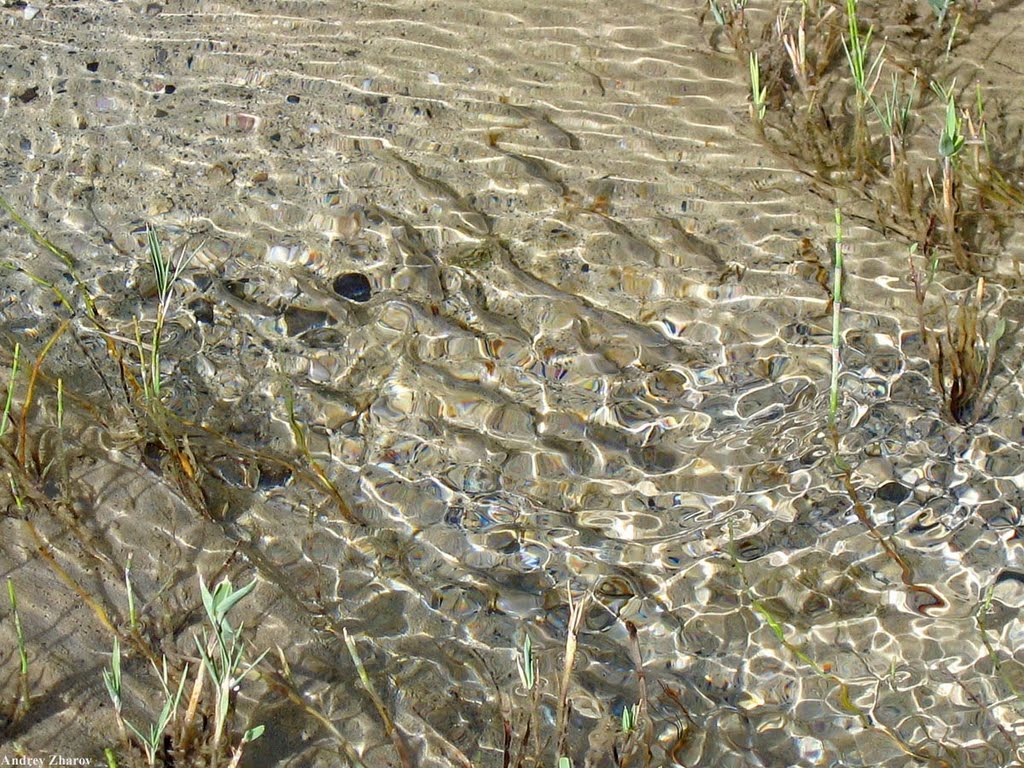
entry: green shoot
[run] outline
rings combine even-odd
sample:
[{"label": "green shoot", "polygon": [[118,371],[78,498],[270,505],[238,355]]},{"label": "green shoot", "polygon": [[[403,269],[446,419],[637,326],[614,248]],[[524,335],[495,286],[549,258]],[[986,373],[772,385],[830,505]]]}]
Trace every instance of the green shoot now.
[{"label": "green shoot", "polygon": [[[200,586],[204,608],[213,630],[213,636],[194,637],[201,658],[200,671],[195,675],[192,698],[184,715],[185,726],[193,721],[205,668],[215,684],[212,753],[218,757],[231,707],[231,695],[241,681],[263,658],[264,654],[248,665],[242,662],[241,627],[233,628],[228,619],[228,612],[255,589],[256,582],[235,590],[228,579],[223,580],[210,591],[200,577]],[[149,766],[155,766],[168,738],[173,739],[186,755],[188,738],[168,731],[173,721],[179,718],[178,712],[189,676],[189,666],[185,667],[176,687],[172,687],[166,656],[161,665],[151,662],[163,691],[164,704],[158,716],[143,729],[123,717],[125,691],[122,678],[122,654],[119,638],[115,635],[109,668],[103,671],[103,680],[114,710],[122,741],[129,747],[134,742],[141,746]],[[262,724],[245,731],[237,745],[233,747],[231,765],[237,768],[244,745],[259,738],[266,729]],[[134,606],[134,590],[131,584],[131,554],[123,571],[129,598],[129,613],[133,628],[137,628],[137,616]],[[113,751],[108,749],[105,753],[108,767],[117,764]]]},{"label": "green shoot", "polygon": [[[729,544],[728,553],[733,566],[737,570],[744,589],[751,601],[751,607],[756,614],[761,617],[782,645],[801,661],[811,667],[815,674],[823,679],[831,676],[805,652],[787,637],[785,626],[779,620],[763,602],[754,596],[736,551],[735,533],[732,521],[728,523]],[[857,707],[851,703],[848,709],[857,714],[864,716]]]},{"label": "green shoot", "polygon": [[957,160],[964,146],[966,139],[962,131],[962,122],[955,105],[954,88],[955,82],[948,89],[936,82],[932,83],[932,88],[946,103],[945,116],[938,148],[942,159],[943,179],[943,221],[956,265],[962,269],[970,269],[971,261],[961,241],[958,230],[957,215],[959,204],[957,194],[958,181],[955,169]]},{"label": "green shoot", "polygon": [[766,99],[767,95],[767,86],[761,86],[759,65],[757,51],[751,51],[749,55],[749,69],[750,73],[752,114],[758,122],[763,121],[766,113],[767,107]]},{"label": "green shoot", "polygon": [[944,126],[940,139],[939,151],[943,158],[952,159],[956,157],[962,149],[965,139],[961,131],[961,119],[957,116],[954,102],[951,98],[947,103]]},{"label": "green shoot", "polygon": [[20,344],[15,342],[12,365],[9,377],[6,398],[0,423],[0,439],[5,435],[10,423],[10,414],[12,409],[16,378],[18,372],[20,355]]},{"label": "green shoot", "polygon": [[721,26],[727,26],[734,17],[742,13],[746,6],[748,0],[728,0],[728,10],[724,9],[720,0],[708,0],[709,8],[717,24]]},{"label": "green shoot", "polygon": [[57,426],[58,430],[63,430],[64,412],[64,402],[63,379],[58,377],[57,386]]},{"label": "green shoot", "polygon": [[984,599],[978,608],[975,617],[982,641],[986,648],[995,672],[1007,685],[1015,698],[1019,701],[1024,702],[1024,697],[1004,668],[999,656],[991,642],[985,622],[985,618],[990,611],[993,598],[995,585],[993,583],[986,591]]},{"label": "green shoot", "polygon": [[980,82],[976,86],[976,106],[978,118],[977,138],[979,138],[983,147],[988,151],[988,140],[983,97]]},{"label": "green shoot", "polygon": [[123,705],[121,678],[121,654],[119,640],[115,635],[114,640],[110,668],[109,670],[103,670],[103,680],[109,696],[114,706],[116,713],[120,716]]},{"label": "green shoot", "polygon": [[873,27],[861,38],[856,13],[857,0],[847,0],[848,38],[843,38],[843,45],[857,94],[858,113],[862,115],[866,105],[871,102],[873,92],[879,78],[883,62],[884,44],[874,60],[869,62],[869,48],[873,33]]},{"label": "green shoot", "polygon": [[22,512],[24,511],[24,499],[20,493],[16,482],[12,474],[8,473],[9,486],[11,490],[17,509]]},{"label": "green shoot", "polygon": [[195,250],[190,254],[182,254],[176,261],[165,256],[155,230],[147,226],[147,237],[149,257],[156,281],[157,294],[159,300],[152,339],[150,358],[148,362],[149,376],[153,396],[158,400],[161,394],[161,374],[160,365],[161,343],[164,325],[170,310],[174,287],[184,271],[196,255]]},{"label": "green shoot", "polygon": [[[20,228],[31,236],[33,240],[57,257],[64,263],[83,298],[88,316],[93,320],[97,318],[94,300],[77,274],[74,260],[69,253],[57,246],[18,214],[10,202],[0,195],[0,208],[6,211]],[[62,303],[70,308],[70,304],[64,294],[51,284],[28,275],[41,284],[46,285],[55,291]]]},{"label": "green shoot", "polygon": [[17,607],[17,601],[15,587],[12,578],[7,577],[7,587],[12,613],[16,636],[19,656],[19,703],[17,712],[19,716],[27,711],[29,703],[28,672],[29,667],[28,658],[22,625]]},{"label": "green shoot", "polygon": [[164,705],[155,722],[150,724],[148,733],[144,733],[130,722],[125,721],[125,725],[130,729],[142,745],[149,766],[155,766],[157,756],[164,742],[164,733],[173,718],[181,699],[188,672],[187,665],[176,690],[172,695],[169,685],[169,675],[167,667],[166,657],[164,656],[162,670],[153,663],[164,694]]},{"label": "green shoot", "polygon": [[949,59],[962,15],[958,13],[950,31],[946,48],[946,59]]},{"label": "green shoot", "polygon": [[570,758],[565,756],[560,756],[558,763],[558,768],[572,768],[572,762]]},{"label": "green shoot", "polygon": [[834,253],[833,298],[832,360],[829,414],[830,423],[834,426],[839,406],[839,378],[841,334],[842,281],[843,275],[843,239],[841,210],[837,207],[835,211],[835,223],[836,231]]},{"label": "green shoot", "polygon": [[709,0],[710,11],[717,24],[721,26],[726,26],[727,21],[725,13],[717,0]]},{"label": "green shoot", "polygon": [[174,286],[183,272],[195,257],[196,252],[179,257],[175,263],[168,259],[164,255],[156,233],[152,228],[147,227],[147,237],[150,260],[156,278],[158,295],[164,315],[168,311]]},{"label": "green shoot", "polygon": [[236,768],[240,762],[243,751],[244,744],[246,744],[254,741],[261,737],[265,729],[265,725],[260,725],[248,730],[244,733],[239,746],[233,750],[232,758],[228,768]]},{"label": "green shoot", "polygon": [[200,576],[200,586],[202,601],[213,630],[212,640],[204,634],[202,643],[196,637],[196,643],[204,666],[209,674],[215,690],[215,708],[213,750],[217,754],[222,739],[230,710],[230,698],[233,688],[266,656],[266,651],[254,661],[246,665],[241,664],[243,649],[239,642],[242,626],[236,630],[229,624],[227,614],[234,606],[252,592],[256,585],[255,579],[245,587],[234,589],[229,579],[222,579],[211,592]]},{"label": "green shoot", "polygon": [[635,731],[638,723],[640,706],[638,702],[623,708],[621,719],[621,730],[624,735],[628,735]]},{"label": "green shoot", "polygon": [[8,577],[7,584],[9,600],[12,610],[13,619],[15,627],[20,659],[20,675],[27,675],[28,669],[28,659],[25,647],[23,631],[17,607],[17,603],[16,592],[12,578]]},{"label": "green shoot", "polygon": [[532,640],[529,634],[526,634],[522,647],[521,654],[521,658],[517,660],[517,666],[521,682],[528,691],[532,691],[536,684],[536,679],[537,663],[533,656],[532,649]]},{"label": "green shoot", "polygon": [[955,0],[928,0],[929,4],[936,15],[937,19],[937,26],[941,28],[947,15]]},{"label": "green shoot", "polygon": [[358,649],[353,638],[348,633],[346,628],[343,633],[343,635],[346,645],[361,682],[368,693],[371,693],[371,698],[376,697],[376,692],[372,685],[372,682],[359,654]]},{"label": "green shoot", "polygon": [[957,113],[952,85],[948,89],[935,82],[933,89],[946,103],[945,118],[940,138],[939,153],[945,161],[952,161],[960,154],[965,142],[965,138],[962,132],[962,122]]},{"label": "green shoot", "polygon": [[892,137],[901,137],[905,135],[908,128],[914,100],[914,95],[912,91],[902,94],[898,75],[893,72],[891,82],[891,90],[883,97],[882,108],[874,107],[887,136]]},{"label": "green shoot", "polygon": [[227,614],[235,605],[251,593],[257,584],[255,579],[248,585],[237,590],[233,589],[230,579],[225,579],[216,585],[212,594],[207,588],[205,583],[200,579],[201,594],[204,607],[211,622],[218,631],[218,637],[229,636],[235,632],[227,621]]},{"label": "green shoot", "polygon": [[104,754],[107,764],[107,768],[118,768],[118,765],[115,753],[111,748],[108,747],[104,749]]},{"label": "green shoot", "polygon": [[115,716],[123,743],[128,741],[125,724],[122,714],[123,704],[123,698],[121,668],[121,652],[118,638],[115,634],[110,665],[110,670],[103,670],[103,680],[109,696],[114,706]]}]

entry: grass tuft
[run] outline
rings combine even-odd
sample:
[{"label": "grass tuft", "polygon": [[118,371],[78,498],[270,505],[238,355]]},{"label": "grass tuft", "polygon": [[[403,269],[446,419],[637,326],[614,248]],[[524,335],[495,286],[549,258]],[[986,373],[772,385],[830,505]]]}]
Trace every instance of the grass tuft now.
[{"label": "grass tuft", "polygon": [[[103,681],[113,706],[124,749],[129,754],[140,750],[148,766],[175,764],[174,754],[181,758],[197,759],[200,752],[206,756],[203,763],[213,768],[222,764],[230,719],[234,706],[234,693],[240,683],[265,656],[266,651],[251,663],[243,663],[242,626],[234,628],[228,618],[229,611],[252,592],[257,581],[238,589],[233,588],[229,579],[222,579],[211,592],[200,576],[202,600],[211,632],[203,631],[202,638],[193,637],[200,654],[200,667],[194,678],[193,693],[183,714],[180,710],[186,685],[189,679],[189,665],[185,666],[175,686],[165,655],[159,664],[151,657],[150,662],[161,688],[163,704],[157,716],[143,727],[125,717],[125,687],[120,639],[115,632],[109,668],[103,671]],[[198,708],[204,670],[213,682],[214,710],[212,717],[203,714],[203,723],[212,722],[213,731],[206,746],[193,745],[192,724]],[[260,737],[265,727],[258,725],[245,731],[231,749],[229,768],[238,766],[244,746]],[[117,763],[111,749],[107,754],[108,765]],[[125,570],[126,585],[132,595],[128,566]]]},{"label": "grass tuft", "polygon": [[[174,290],[184,271],[195,257],[197,250],[190,253],[183,251],[176,259],[165,256],[155,229],[147,226],[147,240],[149,259],[155,276],[158,302],[155,324],[149,348],[150,356],[146,366],[148,370],[148,380],[152,389],[151,396],[159,401],[161,396],[162,382],[160,360],[164,325],[170,313]],[[143,348],[139,340],[140,353]]]},{"label": "grass tuft", "polygon": [[225,578],[217,584],[212,592],[207,587],[204,580],[200,576],[200,587],[203,605],[213,629],[212,638],[203,633],[203,641],[196,640],[202,663],[214,686],[215,708],[213,752],[218,754],[230,713],[231,694],[236,684],[248,674],[266,655],[266,650],[254,661],[246,665],[242,664],[243,649],[240,642],[242,627],[235,629],[228,620],[229,611],[253,591],[257,583],[255,579],[244,587],[234,589],[230,580]]},{"label": "grass tuft", "polygon": [[884,43],[877,55],[871,60],[869,50],[874,30],[871,26],[865,36],[861,36],[857,14],[857,0],[846,0],[848,27],[848,36],[843,39],[843,46],[857,95],[858,111],[862,115],[873,99],[873,93],[879,79],[884,61]]}]

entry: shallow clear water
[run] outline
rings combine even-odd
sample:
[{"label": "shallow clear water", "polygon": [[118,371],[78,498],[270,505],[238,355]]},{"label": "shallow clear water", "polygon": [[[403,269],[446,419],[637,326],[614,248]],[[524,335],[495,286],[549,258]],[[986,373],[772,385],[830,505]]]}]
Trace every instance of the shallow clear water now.
[{"label": "shallow clear water", "polygon": [[[514,663],[525,634],[532,636],[545,686],[535,729],[552,734],[570,609],[565,588],[592,594],[575,659],[568,747],[576,765],[612,765],[615,719],[647,689],[652,764],[694,766],[1014,765],[1021,734],[1021,444],[1019,230],[1011,217],[984,290],[983,321],[1008,324],[975,425],[955,424],[935,391],[900,232],[882,228],[869,200],[846,197],[847,276],[837,444],[828,429],[832,199],[797,161],[763,145],[750,125],[744,73],[696,3],[613,6],[582,2],[546,3],[98,3],[2,8],[0,184],[14,208],[71,255],[109,336],[136,368],[135,317],[148,334],[158,304],[144,244],[146,221],[156,226],[168,251],[197,253],[178,287],[163,343],[164,397],[189,467],[137,427],[104,337],[86,317],[67,267],[4,217],[0,237],[4,355],[21,342],[25,370],[66,318],[72,319],[42,364],[26,454],[59,516],[7,507],[0,561],[15,583],[33,670],[33,707],[5,732],[10,753],[100,756],[118,737],[102,681],[112,634],[68,583],[74,580],[120,624],[127,615],[122,572],[129,556],[146,639],[176,663],[192,658],[201,612],[195,572],[260,583],[241,611],[256,651],[280,646],[291,671],[286,687],[275,651],[240,694],[244,720],[267,723],[269,735],[247,748],[246,765],[337,765],[351,749],[370,767],[402,764],[344,649],[343,629],[358,637],[366,665],[419,766],[502,765],[503,712],[521,729],[528,705]],[[1009,7],[990,8],[953,56],[961,79],[983,82],[1006,138],[1021,128],[1015,56],[1024,40]],[[976,280],[941,269],[930,302],[956,304],[976,291]],[[156,685],[141,658],[125,663],[136,689],[155,701]],[[4,622],[5,673],[16,665],[13,626]],[[638,679],[627,622],[636,627],[645,680]],[[56,379],[66,390],[63,429],[56,429]],[[58,285],[77,308],[72,315],[42,280]]]}]

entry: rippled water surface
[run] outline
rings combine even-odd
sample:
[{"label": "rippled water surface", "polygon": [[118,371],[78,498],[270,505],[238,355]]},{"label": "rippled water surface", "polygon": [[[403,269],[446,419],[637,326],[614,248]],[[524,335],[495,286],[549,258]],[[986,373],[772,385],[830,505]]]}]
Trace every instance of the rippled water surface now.
[{"label": "rippled water surface", "polygon": [[[124,570],[129,558],[143,641],[175,665],[193,662],[202,612],[196,574],[259,584],[238,612],[254,653],[275,648],[240,690],[238,728],[267,724],[242,765],[341,766],[503,766],[504,721],[518,740],[534,711],[524,765],[551,765],[572,594],[585,607],[569,695],[568,752],[577,766],[618,764],[621,712],[643,697],[644,746],[623,764],[699,766],[1016,766],[1024,725],[1022,493],[1020,234],[1013,214],[987,257],[980,313],[983,330],[1005,320],[988,387],[965,427],[952,419],[934,382],[908,266],[906,234],[883,224],[868,201],[847,196],[841,402],[835,435],[828,424],[832,313],[829,286],[836,189],[760,139],[750,122],[746,73],[700,3],[494,2],[77,2],[0,7],[0,187],[14,209],[75,261],[73,270],[3,214],[0,239],[3,369],[20,342],[21,369],[4,460],[17,496],[6,492],[0,564],[17,588],[33,695],[27,715],[3,724],[3,754],[101,756],[121,743],[100,674],[109,662],[113,625],[129,633]],[[983,3],[977,25],[961,33],[947,77],[984,86],[1011,155],[1019,149],[1022,32],[1014,3]],[[146,417],[136,388],[159,302],[144,244],[148,221],[171,253],[196,253],[176,288],[162,343],[164,433]],[[136,720],[159,708],[156,682],[140,654],[125,656]],[[932,288],[935,307],[963,305],[979,282],[941,262]],[[399,737],[393,737],[358,680],[342,632],[353,637]],[[15,698],[18,653],[9,609],[2,625],[3,704]],[[523,690],[515,661],[527,634],[537,655],[542,692],[535,706]],[[929,149],[938,138],[938,121],[920,132]],[[42,358],[21,427],[33,362]],[[893,32],[914,41],[914,21]],[[82,293],[96,297],[91,320]]]}]

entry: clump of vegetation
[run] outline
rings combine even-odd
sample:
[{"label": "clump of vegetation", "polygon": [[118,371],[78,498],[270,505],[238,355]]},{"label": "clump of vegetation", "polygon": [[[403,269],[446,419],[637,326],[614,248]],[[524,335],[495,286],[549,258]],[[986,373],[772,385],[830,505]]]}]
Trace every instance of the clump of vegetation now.
[{"label": "clump of vegetation", "polygon": [[[179,681],[174,686],[165,655],[159,665],[150,660],[162,692],[163,703],[159,713],[145,726],[136,724],[124,713],[126,692],[122,676],[122,655],[120,641],[115,634],[109,668],[103,672],[104,683],[113,705],[122,743],[124,760],[140,752],[147,766],[171,766],[183,760],[188,764],[197,764],[202,757],[206,765],[236,767],[241,759],[245,745],[260,738],[265,728],[262,724],[245,730],[234,745],[225,751],[238,686],[264,657],[265,652],[252,662],[243,663],[242,627],[234,628],[228,620],[228,612],[256,587],[256,580],[236,590],[229,579],[221,580],[211,592],[200,577],[200,587],[204,609],[212,632],[205,631],[195,640],[200,656],[199,668],[194,677],[191,695],[184,710],[181,705],[189,675],[188,664],[177,676]],[[206,676],[212,684],[213,716],[201,718],[207,725],[196,728],[197,716]],[[107,760],[119,765],[111,749]]]},{"label": "clump of vegetation", "polygon": [[[985,254],[1001,248],[1008,217],[1024,212],[1024,194],[1006,180],[1008,174],[1018,175],[1021,169],[1011,164],[1016,153],[994,151],[990,114],[979,85],[965,104],[955,84],[938,74],[955,45],[969,37],[977,12],[976,4],[931,0],[929,15],[921,17],[922,25],[934,29],[934,36],[913,46],[887,41],[885,18],[892,11],[884,4],[845,0],[843,14],[834,4],[807,0],[798,4],[782,3],[772,22],[752,31],[747,9],[709,1],[708,9],[718,34],[724,32],[749,75],[751,113],[756,132],[768,149],[789,158],[844,198],[844,205],[871,204],[880,223],[892,235],[928,258],[931,284],[937,269],[1000,282],[1001,276],[989,273],[998,260]],[[936,331],[924,310],[918,314],[929,348],[936,390],[951,418],[964,424],[990,382],[994,359],[989,341],[969,308],[963,306],[946,324],[947,332]],[[932,165],[914,164],[907,155],[908,144],[938,127]],[[917,295],[925,287],[913,270],[910,275]]]},{"label": "clump of vegetation", "polygon": [[[971,28],[971,9],[952,0],[928,0],[934,14],[935,37],[914,62],[884,40],[885,25],[854,0],[841,4],[810,1],[785,5],[761,34],[751,33],[745,0],[708,0],[717,35],[726,33],[750,82],[750,115],[761,140],[852,201],[873,201],[908,257],[921,331],[929,346],[934,381],[952,420],[967,425],[978,418],[993,377],[997,349],[1007,324],[985,314],[984,252],[1000,235],[1000,212],[1021,210],[1024,197],[1008,179],[1014,172],[990,146],[988,117],[980,89],[972,107],[939,70],[939,62]],[[127,629],[113,621],[101,598],[72,585],[114,638],[111,660],[102,680],[114,705],[121,750],[107,749],[108,764],[185,765],[190,760],[235,768],[246,746],[263,733],[262,724],[239,733],[234,729],[236,690],[265,656],[246,661],[242,629],[228,622],[229,611],[252,592],[255,582],[236,590],[226,578],[211,588],[199,581],[208,628],[194,639],[198,658],[180,667],[152,649],[139,629],[128,560],[123,572],[128,598]],[[170,412],[166,332],[182,280],[196,253],[167,257],[153,227],[146,229],[146,245],[156,285],[156,317],[118,333],[107,326],[75,272],[73,259],[33,230],[5,204],[7,211],[70,269],[92,332],[102,334],[144,438],[155,440],[170,457],[173,476],[189,505],[212,518],[201,484],[203,469],[188,440],[199,428]],[[528,631],[518,651],[519,690],[495,684],[501,703],[503,766],[581,765],[570,735],[573,675],[585,614],[593,600],[569,594],[565,646],[537,651]],[[35,505],[59,518],[87,549],[101,550],[70,512],[66,497],[48,497],[38,489],[52,466],[33,466],[27,424],[32,405],[47,390],[41,364],[66,327],[62,324],[34,361],[27,357],[28,377],[20,370],[24,352],[15,344],[0,428],[4,468],[18,512]],[[915,760],[943,764],[943,758],[877,725],[850,697],[846,683],[804,649],[793,628],[750,588],[734,555],[748,609],[798,662],[837,691],[842,708],[864,727],[887,735]],[[608,753],[618,766],[651,764],[653,734],[646,679],[635,626],[627,624],[637,681],[638,698],[621,707]],[[841,403],[839,386],[842,336],[844,216],[836,205],[832,290],[831,376],[828,412],[834,435]],[[344,632],[344,640],[360,682],[374,706],[403,766],[415,765],[415,753],[363,663],[357,639]],[[290,396],[286,416],[306,471],[295,471],[332,498],[348,523],[358,523],[326,469],[315,457]],[[976,277],[976,291],[945,316],[945,328],[924,307],[940,270]],[[912,563],[874,525],[854,489],[851,472],[836,460],[859,520],[877,539],[909,591],[926,592],[913,578]],[[282,654],[280,671],[265,676],[331,733],[353,765],[363,764],[327,716],[298,694]],[[14,717],[23,717],[29,706],[28,656],[12,580],[7,583],[20,660]],[[143,714],[124,673],[149,664],[159,690],[159,712]],[[920,128],[942,124],[930,165],[913,167],[906,150]],[[25,526],[62,581],[73,584],[26,514]],[[53,284],[34,276],[70,310],[73,300]],[[559,665],[546,681],[539,656],[557,656]],[[63,384],[57,380],[57,432],[61,432]],[[449,744],[453,763],[472,764]],[[550,722],[540,718],[541,705],[555,714]],[[63,485],[67,487],[66,467],[58,456]],[[941,189],[931,178],[941,171]]]},{"label": "clump of vegetation", "polygon": [[984,396],[989,389],[999,341],[1005,333],[1007,325],[1004,318],[996,318],[988,328],[981,315],[985,284],[984,279],[979,279],[972,301],[963,302],[951,319],[948,313],[945,338],[939,346],[939,358],[935,365],[940,373],[940,385],[951,416],[957,423],[968,425],[978,421]]},{"label": "clump of vegetation", "polygon": [[[99,335],[109,358],[94,358],[92,349],[75,339],[109,397],[106,426],[145,446],[155,444],[170,457],[165,475],[189,506],[206,519],[216,520],[223,512],[210,510],[202,482],[207,482],[195,434],[210,442],[223,440],[234,454],[280,464],[285,471],[316,488],[329,487],[340,509],[348,507],[330,480],[280,457],[271,457],[191,423],[170,408],[165,358],[171,352],[165,337],[183,276],[195,253],[168,258],[153,228],[146,228],[146,242],[158,306],[149,326],[137,317],[126,332],[117,332],[110,319],[100,314],[85,282],[79,279],[76,260],[35,229],[0,196],[0,205],[34,240],[59,259],[76,288],[72,295],[20,265],[0,262],[0,267],[17,272],[49,291],[69,313],[34,356],[19,344],[12,344],[0,417],[0,465],[21,525],[39,557],[113,637],[114,649],[103,681],[118,713],[119,748],[107,747],[107,766],[193,764],[237,766],[246,745],[261,734],[261,726],[237,734],[233,724],[236,688],[262,658],[246,662],[241,630],[228,621],[228,611],[251,591],[253,584],[236,591],[226,579],[209,589],[201,587],[210,628],[197,639],[198,660],[179,668],[157,650],[139,619],[131,577],[131,559],[121,568],[112,557],[107,543],[73,507],[74,494],[64,444],[66,394],[63,379],[48,379],[43,364],[69,328],[84,336]],[[93,594],[64,563],[62,553],[50,545],[44,525],[56,523],[111,584],[123,579],[128,598],[127,620],[122,624],[104,594]],[[22,664],[15,701],[4,703],[5,735],[23,719],[32,700],[27,667],[31,639],[23,634],[12,582],[10,594]],[[267,679],[324,725],[352,757],[355,753],[325,715],[299,694],[289,675],[266,672]],[[131,693],[156,688],[161,699],[154,714],[145,716]],[[43,454],[35,420],[53,419],[42,427],[55,438]],[[146,686],[145,676],[131,677],[136,659],[148,665],[155,674]],[[75,397],[77,408],[91,408]]]},{"label": "clump of vegetation", "polygon": [[196,252],[187,253],[183,252],[176,258],[171,258],[165,255],[156,232],[151,226],[146,228],[149,257],[155,279],[158,301],[153,330],[149,336],[149,342],[144,345],[138,323],[136,323],[136,343],[139,354],[143,393],[147,401],[159,403],[162,393],[161,351],[164,337],[164,328],[171,311],[175,288],[185,270],[195,257]]}]

